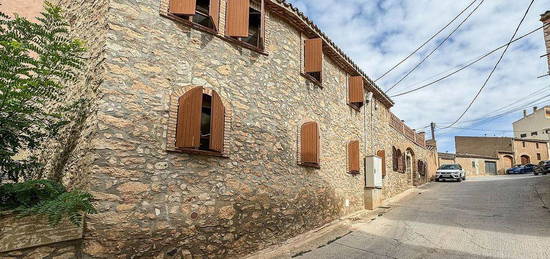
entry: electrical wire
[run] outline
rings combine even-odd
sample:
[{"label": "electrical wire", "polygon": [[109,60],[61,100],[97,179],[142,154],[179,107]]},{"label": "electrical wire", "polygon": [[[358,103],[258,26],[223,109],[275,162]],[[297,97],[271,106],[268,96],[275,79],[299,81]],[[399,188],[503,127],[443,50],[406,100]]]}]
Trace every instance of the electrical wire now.
[{"label": "electrical wire", "polygon": [[406,57],[399,62],[390,69],[383,74],[381,76],[374,80],[374,82],[376,82],[384,77],[415,54],[428,43],[432,40],[450,25],[457,19],[468,9],[478,0],[474,0],[447,24],[433,35],[416,49]]},{"label": "electrical wire", "polygon": [[512,36],[506,47],[489,75],[482,86],[478,91],[475,96],[469,104],[465,110],[452,124],[447,126],[447,127],[451,127],[458,123],[469,110],[471,107],[475,102],[487,84],[502,60],[508,49],[514,39],[530,9],[535,0],[531,0],[531,1],[520,22],[516,28],[513,35]]},{"label": "electrical wire", "polygon": [[[466,64],[463,64],[456,67],[461,67],[461,68],[450,73],[436,80],[410,90],[403,92],[390,96],[391,98],[397,97],[411,93],[422,89],[435,84],[448,78],[467,68],[480,61],[501,49],[506,47],[509,44],[505,44],[481,56]],[[541,26],[515,39],[511,42],[513,43],[530,35],[536,32],[544,27],[550,26],[550,24],[546,24],[548,25]]]},{"label": "electrical wire", "polygon": [[417,69],[419,67],[446,42],[450,39],[450,38],[475,12],[484,2],[486,0],[482,0],[468,15],[464,20],[448,34],[446,38],[442,41],[425,57],[416,65],[399,80],[392,86],[389,89],[385,91],[386,93],[390,91],[398,85]]}]

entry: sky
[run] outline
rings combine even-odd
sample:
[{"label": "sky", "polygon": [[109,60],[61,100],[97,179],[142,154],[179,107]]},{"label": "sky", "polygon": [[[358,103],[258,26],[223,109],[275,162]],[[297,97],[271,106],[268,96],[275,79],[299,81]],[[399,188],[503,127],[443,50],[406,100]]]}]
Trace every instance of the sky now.
[{"label": "sky", "polygon": [[[474,0],[287,0],[312,20],[372,79],[376,79],[412,52],[466,8]],[[512,123],[523,116],[522,107],[532,113],[532,106],[550,105],[550,97],[543,98],[550,93],[550,77],[536,78],[549,72],[546,59],[539,56],[546,54],[542,29],[511,45],[492,77],[472,107],[460,122],[451,128],[435,130],[439,152],[454,152],[454,136],[513,136]],[[391,96],[432,81],[502,45],[509,41],[531,0],[485,0],[471,16],[437,51],[409,76],[387,94]],[[466,108],[484,82],[504,49],[447,79],[416,92],[392,98],[396,104],[391,111],[413,128],[422,131],[430,131],[426,126],[434,121],[439,128],[454,122]],[[375,84],[385,90],[391,87],[440,43],[482,0],[477,0],[464,14],[417,53],[396,69]],[[539,15],[550,9],[550,0],[535,0],[516,37],[542,26]],[[472,121],[504,113],[510,110],[517,110],[496,118]]]}]

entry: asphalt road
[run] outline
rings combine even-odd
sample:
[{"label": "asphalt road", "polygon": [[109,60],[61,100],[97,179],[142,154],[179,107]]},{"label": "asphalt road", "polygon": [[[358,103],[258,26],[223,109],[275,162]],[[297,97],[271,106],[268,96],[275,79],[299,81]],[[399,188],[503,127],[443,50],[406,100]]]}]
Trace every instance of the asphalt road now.
[{"label": "asphalt road", "polygon": [[550,210],[546,207],[533,185],[544,181],[550,184],[550,176],[514,175],[471,178],[461,183],[448,182],[434,183],[420,188],[420,192],[410,195],[396,203],[384,214],[378,215],[375,220],[354,224],[353,231],[318,248],[303,254],[296,258],[550,258]]}]

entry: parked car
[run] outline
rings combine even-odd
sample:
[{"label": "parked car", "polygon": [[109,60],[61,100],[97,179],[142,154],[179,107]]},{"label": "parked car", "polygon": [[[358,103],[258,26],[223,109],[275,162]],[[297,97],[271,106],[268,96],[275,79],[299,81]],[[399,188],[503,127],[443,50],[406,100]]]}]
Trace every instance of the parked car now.
[{"label": "parked car", "polygon": [[534,169],[534,175],[542,174],[545,175],[549,173],[550,173],[550,160],[546,160],[548,161],[543,161],[539,162],[539,163]]},{"label": "parked car", "polygon": [[523,173],[523,166],[521,165],[517,165],[513,167],[506,170],[506,174],[519,174]]},{"label": "parked car", "polygon": [[535,166],[536,168],[537,166],[538,165],[530,164],[527,164],[523,165],[522,171],[521,173],[525,174],[530,173],[534,173]]},{"label": "parked car", "polygon": [[466,174],[461,165],[457,164],[446,164],[439,167],[436,172],[435,181],[438,182],[444,180],[454,180],[458,182],[461,182],[462,180],[466,180]]}]

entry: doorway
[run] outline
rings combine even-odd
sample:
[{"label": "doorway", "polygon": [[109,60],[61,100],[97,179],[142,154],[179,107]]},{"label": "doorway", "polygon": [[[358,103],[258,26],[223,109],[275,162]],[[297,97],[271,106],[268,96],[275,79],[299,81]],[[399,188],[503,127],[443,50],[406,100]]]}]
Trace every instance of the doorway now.
[{"label": "doorway", "polygon": [[485,174],[490,175],[496,175],[497,173],[497,169],[496,162],[490,161],[485,161]]}]

